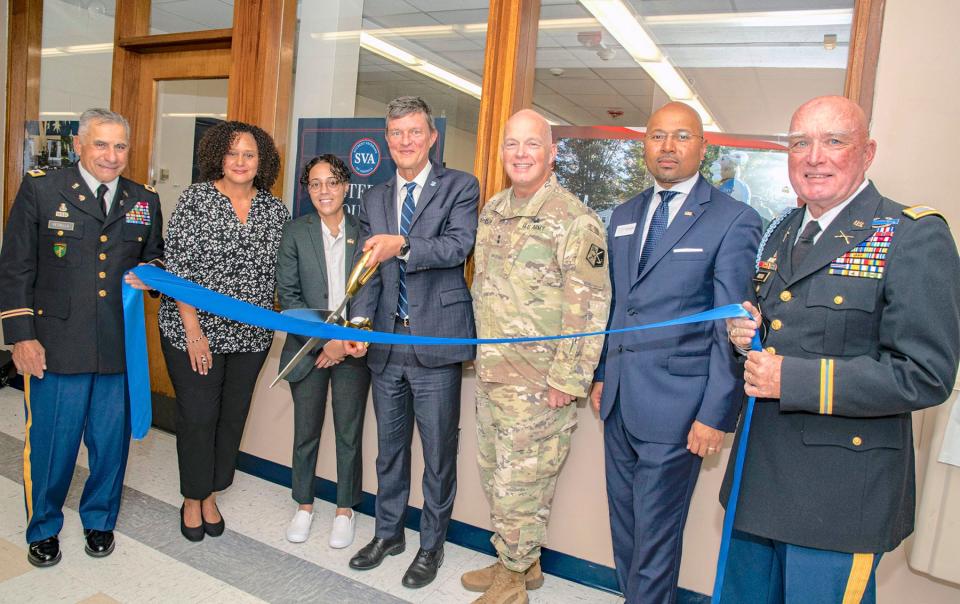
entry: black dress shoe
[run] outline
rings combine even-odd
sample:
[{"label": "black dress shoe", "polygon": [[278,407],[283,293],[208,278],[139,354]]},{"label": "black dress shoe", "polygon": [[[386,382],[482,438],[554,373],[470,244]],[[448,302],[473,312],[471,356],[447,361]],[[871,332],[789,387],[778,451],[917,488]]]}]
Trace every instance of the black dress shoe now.
[{"label": "black dress shoe", "polygon": [[203,524],[196,527],[189,527],[185,524],[184,517],[184,507],[182,504],[180,511],[181,520],[180,529],[183,536],[191,542],[198,542],[203,540],[205,533]]},{"label": "black dress shoe", "polygon": [[32,542],[29,545],[27,558],[30,563],[37,567],[47,567],[55,565],[61,560],[61,555],[58,536],[56,535],[43,540]]},{"label": "black dress shoe", "polygon": [[92,557],[105,557],[109,555],[113,552],[115,545],[114,535],[112,531],[103,531],[91,529],[85,529],[84,532],[86,544],[85,547],[85,552]]},{"label": "black dress shoe", "polygon": [[350,567],[357,570],[368,570],[378,567],[386,556],[391,555],[396,555],[405,551],[405,541],[402,535],[400,537],[393,539],[386,540],[375,537],[355,555],[350,559],[349,564]]},{"label": "black dress shoe", "polygon": [[444,554],[442,547],[436,550],[428,551],[421,548],[407,570],[402,579],[402,583],[405,587],[412,588],[420,588],[426,586],[434,580],[437,574],[439,567],[443,564]]},{"label": "black dress shoe", "polygon": [[225,521],[217,506],[217,512],[221,517],[219,521],[215,523],[208,523],[204,518],[202,521],[202,527],[204,532],[211,537],[218,537],[222,535],[225,529]]}]

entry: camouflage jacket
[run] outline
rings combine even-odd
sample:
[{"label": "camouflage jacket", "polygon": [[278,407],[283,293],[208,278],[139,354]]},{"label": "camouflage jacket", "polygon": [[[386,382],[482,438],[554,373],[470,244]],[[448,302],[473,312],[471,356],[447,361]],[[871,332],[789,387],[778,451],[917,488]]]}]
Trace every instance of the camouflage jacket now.
[{"label": "camouflage jacket", "polygon": [[[544,336],[604,330],[607,319],[611,294],[603,226],[595,213],[557,183],[556,177],[552,175],[542,188],[519,208],[510,188],[500,192],[485,205],[480,217],[475,250],[475,271],[472,291],[478,338]],[[591,337],[501,345],[480,345],[477,358],[477,374],[482,381],[545,388],[549,385],[564,392],[581,397],[587,394],[601,352],[603,337]]]}]

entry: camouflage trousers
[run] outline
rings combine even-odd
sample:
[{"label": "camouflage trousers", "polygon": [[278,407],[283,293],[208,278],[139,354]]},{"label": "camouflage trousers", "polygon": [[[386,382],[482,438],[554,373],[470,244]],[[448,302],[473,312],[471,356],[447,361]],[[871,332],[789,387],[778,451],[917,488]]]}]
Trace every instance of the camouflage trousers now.
[{"label": "camouflage trousers", "polygon": [[491,506],[491,517],[494,533],[491,540],[502,563],[512,571],[523,572],[539,558],[541,545],[545,543],[548,521],[558,476],[569,451],[572,432],[576,428],[577,408],[575,403],[559,409],[549,408],[547,390],[521,386],[485,382],[477,379],[476,418],[478,441],[478,459],[483,487]]}]

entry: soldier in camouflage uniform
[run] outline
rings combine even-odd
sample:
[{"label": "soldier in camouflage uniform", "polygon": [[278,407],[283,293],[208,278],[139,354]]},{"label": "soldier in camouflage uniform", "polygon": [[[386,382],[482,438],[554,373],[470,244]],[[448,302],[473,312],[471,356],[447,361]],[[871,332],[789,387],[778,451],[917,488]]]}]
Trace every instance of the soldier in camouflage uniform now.
[{"label": "soldier in camouflage uniform", "polygon": [[[610,291],[603,226],[594,213],[558,184],[551,167],[556,154],[548,124],[538,113],[525,109],[508,121],[501,153],[512,187],[493,196],[481,213],[475,252],[475,272],[472,290],[478,335],[482,338],[540,336],[603,330],[607,319]],[[481,345],[478,352],[476,410],[480,469],[484,489],[489,499],[498,564],[463,575],[463,586],[473,591],[486,591],[477,602],[527,602],[526,590],[542,586],[539,558],[558,476],[568,452],[577,417],[576,398],[586,396],[602,346],[602,337],[590,337],[499,345]]]}]

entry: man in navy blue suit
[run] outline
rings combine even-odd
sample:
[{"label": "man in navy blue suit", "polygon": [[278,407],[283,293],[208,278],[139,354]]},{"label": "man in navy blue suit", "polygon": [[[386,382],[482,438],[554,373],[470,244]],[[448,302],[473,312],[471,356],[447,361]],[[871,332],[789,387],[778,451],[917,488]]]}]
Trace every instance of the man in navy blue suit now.
[{"label": "man in navy blue suit", "polygon": [[[725,432],[733,430],[742,398],[740,373],[723,324],[716,322],[608,335],[590,396],[604,423],[606,478],[615,563],[620,586],[629,604],[675,602],[684,523],[703,457],[718,452]],[[697,172],[707,150],[699,115],[688,105],[672,101],[654,113],[647,126],[643,157],[656,185],[614,209],[608,229],[608,249],[613,293],[608,330],[659,322],[748,299],[762,226],[758,212],[714,188]]]},{"label": "man in navy blue suit", "polygon": [[[395,177],[365,192],[360,213],[362,251],[372,250],[380,268],[352,302],[351,314],[370,318],[375,331],[449,338],[475,338],[472,301],[464,276],[464,263],[475,242],[479,183],[474,176],[430,162],[428,153],[438,136],[429,107],[420,97],[399,97],[388,105],[386,128],[388,147],[398,170]],[[376,524],[375,537],[350,560],[351,569],[364,570],[378,567],[386,555],[397,555],[405,550],[404,523],[410,488],[410,447],[415,419],[424,453],[423,496],[419,551],[402,579],[403,586],[416,589],[431,583],[443,561],[443,546],[455,499],[462,363],[475,357],[474,345],[413,346],[372,344],[368,356],[378,434]],[[348,343],[347,353],[362,354],[355,343]]]}]

